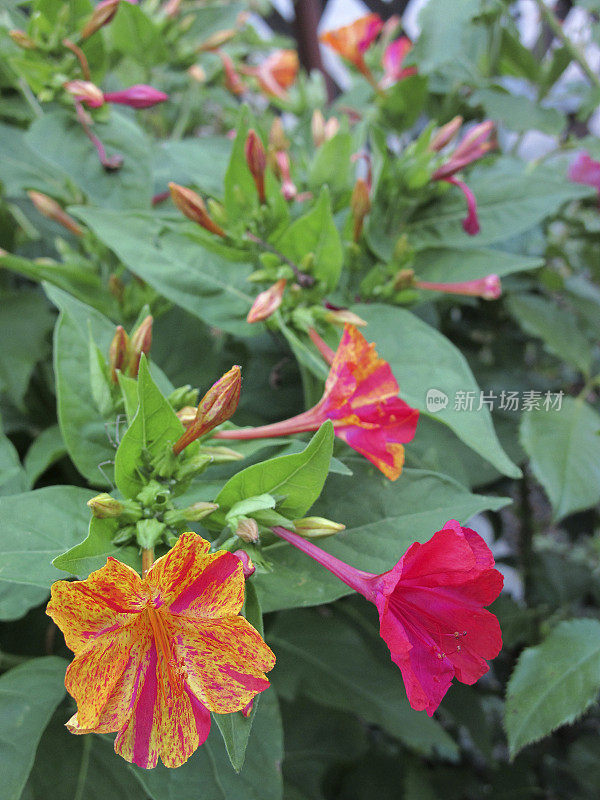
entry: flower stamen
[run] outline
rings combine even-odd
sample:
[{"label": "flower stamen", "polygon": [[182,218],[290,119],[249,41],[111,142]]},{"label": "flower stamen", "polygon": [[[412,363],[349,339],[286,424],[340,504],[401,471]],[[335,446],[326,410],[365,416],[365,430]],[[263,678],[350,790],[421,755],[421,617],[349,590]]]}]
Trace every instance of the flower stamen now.
[{"label": "flower stamen", "polygon": [[[179,697],[183,692],[183,682],[176,659],[173,652],[171,641],[160,613],[149,604],[147,608],[148,617],[153,630],[157,651],[159,658],[163,660],[171,692],[171,696]],[[170,706],[173,702],[172,697],[168,698],[164,687],[162,669],[158,670],[160,691],[166,704]]]}]

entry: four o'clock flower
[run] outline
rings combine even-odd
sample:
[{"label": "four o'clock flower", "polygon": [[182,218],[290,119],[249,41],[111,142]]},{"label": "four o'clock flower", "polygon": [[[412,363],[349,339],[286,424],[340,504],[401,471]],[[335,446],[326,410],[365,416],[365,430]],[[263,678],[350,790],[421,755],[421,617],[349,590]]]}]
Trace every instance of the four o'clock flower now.
[{"label": "four o'clock flower", "polygon": [[150,566],[143,578],[126,565],[111,557],[84,581],[59,581],[53,584],[47,612],[63,632],[67,645],[76,655],[66,672],[65,686],[77,702],[77,713],[66,723],[71,733],[117,733],[114,748],[123,758],[145,769],[156,766],[159,756],[167,767],[180,767],[207,738],[210,728],[210,711],[222,714],[242,710],[256,694],[270,686],[264,673],[272,668],[276,658],[257,632],[240,614],[244,598],[244,577],[242,563],[234,554],[225,551],[209,554],[210,544],[193,532],[183,533],[173,548]]},{"label": "four o'clock flower", "polygon": [[229,419],[235,411],[239,402],[241,387],[241,371],[239,366],[235,365],[216,382],[202,398],[197,408],[194,419],[180,438],[173,446],[173,451],[176,455],[191,443],[211,430]]},{"label": "four o'clock flower", "polygon": [[383,22],[377,14],[373,13],[364,16],[345,26],[325,32],[319,36],[320,41],[327,45],[355,66],[375,88],[379,89],[374,77],[364,60],[364,54],[379,34],[383,26]]},{"label": "four o'clock flower", "polygon": [[451,520],[427,542],[413,544],[391,570],[380,575],[371,574],[351,567],[297,534],[280,527],[273,528],[274,533],[311,557],[376,606],[379,614],[380,633],[390,650],[391,657],[401,670],[409,702],[414,710],[425,710],[430,717],[435,712],[455,677],[462,683],[473,684],[489,670],[488,661],[496,657],[502,646],[501,631],[496,617],[484,608],[496,599],[503,587],[503,576],[495,568],[492,554],[483,539],[473,530],[461,527],[455,520]]},{"label": "four o'clock flower", "polygon": [[419,412],[408,405],[397,396],[399,388],[388,363],[378,357],[373,344],[369,344],[355,327],[346,324],[341,341],[333,360],[323,396],[316,406],[290,419],[260,427],[217,431],[213,437],[219,439],[251,439],[275,437],[316,430],[328,419],[332,420],[336,435],[369,460],[391,480],[397,479],[401,473],[404,460],[404,449],[402,444],[411,441],[415,433]]},{"label": "four o'clock flower", "polygon": [[417,74],[417,69],[414,67],[403,67],[404,60],[413,46],[411,42],[407,37],[400,37],[389,44],[385,49],[382,60],[382,64],[384,69],[384,75],[380,83],[381,89],[386,89],[403,79]]},{"label": "four o'clock flower", "polygon": [[287,89],[293,84],[296,79],[299,67],[298,53],[294,50],[277,50],[255,67],[245,66],[241,71],[245,74],[256,78],[262,90],[268,95],[284,100],[288,98]]},{"label": "four o'clock flower", "polygon": [[[458,187],[463,193],[467,202],[468,214],[462,223],[465,231],[470,235],[475,235],[480,231],[477,213],[476,199],[473,193],[464,182],[456,178],[455,174],[471,163],[481,158],[495,146],[495,142],[491,138],[494,127],[494,122],[487,120],[474,127],[459,143],[449,158],[438,167],[432,174],[432,181],[442,180]],[[435,136],[430,149],[439,150],[448,140],[444,136],[437,141]],[[446,132],[451,139],[455,132],[455,119],[438,133]]]},{"label": "four o'clock flower", "polygon": [[568,177],[570,181],[594,187],[598,190],[600,203],[600,162],[592,159],[589,154],[585,152],[581,152],[570,166],[568,172]]}]

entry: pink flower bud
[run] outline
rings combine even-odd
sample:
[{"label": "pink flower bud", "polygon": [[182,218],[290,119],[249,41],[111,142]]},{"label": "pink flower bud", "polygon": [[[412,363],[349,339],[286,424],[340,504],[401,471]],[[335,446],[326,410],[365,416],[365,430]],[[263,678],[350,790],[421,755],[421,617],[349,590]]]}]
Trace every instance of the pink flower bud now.
[{"label": "pink flower bud", "polygon": [[491,274],[483,278],[469,281],[450,283],[440,283],[414,280],[414,286],[420,289],[436,291],[451,294],[480,297],[486,300],[497,300],[501,295],[502,291],[500,278],[495,274]]},{"label": "pink flower bud", "polygon": [[82,39],[86,39],[102,27],[110,22],[114,17],[118,9],[120,0],[102,0],[95,8],[90,18],[82,30],[80,35]]},{"label": "pink flower bud", "polygon": [[123,327],[120,324],[116,329],[114,336],[109,349],[109,364],[111,375],[111,379],[114,384],[118,383],[117,371],[123,371],[129,361],[130,349],[129,337]]},{"label": "pink flower bud", "polygon": [[179,210],[187,217],[209,231],[226,239],[225,231],[210,218],[203,200],[197,193],[190,189],[171,182],[169,184],[172,200]]},{"label": "pink flower bud", "polygon": [[168,95],[147,85],[138,84],[123,90],[104,93],[104,101],[126,105],[133,108],[140,109],[148,108],[168,100]]},{"label": "pink flower bud", "polygon": [[281,305],[284,291],[287,283],[286,279],[279,279],[270,287],[257,296],[247,316],[247,322],[252,323],[264,320],[271,316]]},{"label": "pink flower bud", "polygon": [[81,102],[86,104],[89,108],[98,108],[104,104],[104,95],[101,89],[91,82],[82,80],[74,80],[64,84],[65,90]]},{"label": "pink flower bud", "polygon": [[40,192],[32,190],[27,193],[28,195],[37,210],[44,216],[58,223],[78,237],[83,235],[83,230],[73,218],[64,211],[54,199]]},{"label": "pink flower bud", "polygon": [[149,353],[152,340],[152,335],[153,317],[149,314],[140,324],[136,331],[132,334],[130,346],[131,354],[131,358],[128,371],[131,377],[137,377],[141,355]]},{"label": "pink flower bud", "polygon": [[439,129],[430,142],[429,149],[436,152],[442,150],[457,134],[463,122],[462,116],[455,116],[452,120]]},{"label": "pink flower bud", "polygon": [[[255,571],[255,567],[250,557],[246,551],[240,549],[233,552],[233,554],[241,561],[243,570],[243,574],[246,579],[253,575]],[[247,714],[243,714],[247,717],[251,710],[252,700],[249,704],[250,709]]]},{"label": "pink flower bud", "polygon": [[245,145],[245,155],[247,164],[256,186],[260,202],[264,203],[266,202],[264,178],[266,167],[266,152],[262,142],[254,130],[252,128],[248,133]]}]

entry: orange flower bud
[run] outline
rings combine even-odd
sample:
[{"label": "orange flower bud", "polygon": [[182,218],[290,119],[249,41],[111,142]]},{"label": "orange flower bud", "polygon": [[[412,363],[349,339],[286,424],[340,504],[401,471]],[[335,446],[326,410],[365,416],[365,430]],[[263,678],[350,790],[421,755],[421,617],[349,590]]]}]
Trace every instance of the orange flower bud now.
[{"label": "orange flower bud", "polygon": [[226,234],[222,228],[212,220],[208,214],[204,201],[197,193],[190,189],[171,182],[169,184],[172,200],[180,211],[187,217],[209,231],[226,239]]},{"label": "orange flower bud", "polygon": [[118,383],[117,371],[123,371],[129,360],[130,347],[129,338],[123,327],[118,325],[109,349],[109,365],[111,373],[111,379],[114,384]]},{"label": "orange flower bud", "polygon": [[252,518],[243,517],[239,519],[235,533],[235,535],[247,543],[255,543],[259,541],[259,531],[257,522]]},{"label": "orange flower bud", "polygon": [[241,368],[235,365],[212,386],[199,403],[194,421],[181,437],[173,446],[173,452],[177,455],[193,441],[204,435],[217,426],[229,419],[234,413],[239,402],[241,387]]},{"label": "orange flower bud", "polygon": [[269,135],[269,143],[272,148],[277,151],[287,151],[290,144],[285,134],[282,122],[280,117],[276,117],[272,124]]},{"label": "orange flower bud", "polygon": [[444,148],[456,135],[462,126],[463,120],[462,116],[455,116],[452,120],[439,129],[432,139],[429,145],[429,149],[436,152]]},{"label": "orange flower bud", "polygon": [[110,292],[120,304],[123,299],[125,288],[125,286],[123,282],[116,274],[112,273],[109,277],[108,282],[108,288]]},{"label": "orange flower bud", "polygon": [[91,108],[97,108],[103,105],[105,101],[103,91],[90,81],[79,80],[75,80],[64,83],[64,89],[70,94]]},{"label": "orange flower bud", "polygon": [[356,182],[353,191],[350,204],[354,220],[353,237],[354,242],[358,242],[362,233],[364,219],[371,209],[371,205],[368,185],[364,179],[360,178]]},{"label": "orange flower bud", "polygon": [[237,32],[235,29],[225,29],[214,33],[198,46],[197,51],[200,52],[216,50],[224,44],[231,40],[235,36]]},{"label": "orange flower bud", "polygon": [[9,30],[9,35],[15,44],[16,44],[23,49],[27,49],[31,50],[36,49],[37,46],[35,42],[21,30]]},{"label": "orange flower bud", "polygon": [[83,231],[76,221],[62,209],[56,201],[43,193],[32,190],[27,193],[28,195],[37,210],[44,216],[58,223],[67,229],[76,236],[83,236]]},{"label": "orange flower bud", "polygon": [[136,330],[132,335],[130,347],[131,357],[128,370],[131,377],[137,377],[141,357],[142,353],[148,354],[150,350],[152,339],[152,335],[153,317],[149,314],[140,324]]},{"label": "orange flower bud", "polygon": [[339,131],[340,125],[339,121],[336,117],[332,117],[325,123],[325,140],[327,141],[331,139]]},{"label": "orange flower bud", "polygon": [[206,80],[206,73],[202,66],[198,64],[194,64],[188,68],[187,72],[190,77],[198,83],[203,84]]},{"label": "orange flower bud", "polygon": [[323,114],[319,109],[315,109],[311,121],[311,129],[314,145],[318,148],[325,142],[325,122]]},{"label": "orange flower bud", "polygon": [[329,310],[325,315],[325,320],[334,324],[343,326],[346,324],[350,324],[359,327],[363,327],[367,325],[367,322],[356,314],[348,309],[341,308],[343,309],[337,309]]},{"label": "orange flower bud", "polygon": [[86,39],[102,27],[111,21],[117,12],[120,0],[102,0],[96,7],[90,18],[80,33],[82,39]]},{"label": "orange flower bud", "polygon": [[398,291],[414,287],[415,282],[415,274],[413,269],[400,269],[394,279],[393,288]]},{"label": "orange flower bud", "polygon": [[258,295],[255,300],[247,316],[247,322],[252,323],[264,320],[271,316],[281,304],[285,288],[287,283],[286,279],[279,279],[269,288]]},{"label": "orange flower bud", "polygon": [[264,178],[266,167],[266,153],[262,142],[254,130],[252,128],[248,133],[245,145],[245,155],[247,164],[256,186],[260,202],[265,204],[266,200]]},{"label": "orange flower bud", "polygon": [[238,74],[231,58],[227,54],[218,49],[217,54],[220,58],[222,62],[225,74],[225,84],[227,88],[232,94],[241,95],[246,89],[245,85]]}]

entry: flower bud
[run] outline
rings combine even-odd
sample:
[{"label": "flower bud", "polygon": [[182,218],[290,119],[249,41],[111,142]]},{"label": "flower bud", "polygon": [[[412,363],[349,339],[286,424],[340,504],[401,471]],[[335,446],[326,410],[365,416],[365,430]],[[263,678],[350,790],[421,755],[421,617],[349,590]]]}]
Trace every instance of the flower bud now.
[{"label": "flower bud", "polygon": [[101,107],[104,103],[104,95],[101,89],[91,82],[82,80],[75,80],[64,83],[64,89],[78,100],[84,103],[91,108],[96,108]]},{"label": "flower bud", "polygon": [[[250,557],[246,551],[240,549],[233,552],[233,556],[234,555],[241,561],[243,570],[244,578],[248,578],[253,575],[256,569]],[[252,702],[251,700],[246,708],[251,707]],[[248,717],[249,711],[248,714],[243,714]]]},{"label": "flower bud", "polygon": [[227,463],[244,459],[244,455],[237,451],[224,446],[200,447],[200,453],[211,458],[212,463],[216,464],[221,463]]},{"label": "flower bud", "polygon": [[28,195],[37,210],[44,216],[58,223],[78,237],[83,235],[83,231],[76,221],[62,209],[56,201],[50,197],[38,191],[32,190],[27,193]]},{"label": "flower bud", "polygon": [[126,105],[133,108],[139,109],[143,109],[151,107],[169,99],[168,95],[148,85],[141,84],[137,84],[120,91],[104,93],[104,101],[114,103]]},{"label": "flower bud", "polygon": [[116,329],[114,336],[109,349],[109,364],[112,383],[117,384],[118,382],[117,371],[123,371],[129,360],[130,347],[129,338],[123,327],[119,325]]},{"label": "flower bud", "polygon": [[352,194],[350,204],[353,216],[354,223],[353,234],[353,241],[358,242],[362,233],[364,219],[370,211],[371,205],[368,185],[364,179],[360,178],[356,181]]},{"label": "flower bud", "polygon": [[277,169],[282,181],[281,191],[283,196],[286,201],[291,201],[297,196],[297,188],[291,179],[290,170],[290,163],[288,154],[283,151],[278,151],[275,156],[276,160]]},{"label": "flower bud", "polygon": [[140,324],[136,330],[132,335],[130,345],[130,361],[128,370],[130,377],[137,377],[142,353],[148,354],[150,350],[152,339],[152,333],[153,317],[149,314]]},{"label": "flower bud", "polygon": [[9,35],[15,44],[24,49],[32,50],[38,48],[35,42],[21,30],[9,30]]},{"label": "flower bud", "polygon": [[202,52],[215,50],[228,42],[236,35],[237,31],[236,29],[226,29],[215,32],[211,35],[197,47],[197,52]]},{"label": "flower bud", "polygon": [[287,283],[286,279],[280,279],[270,287],[257,296],[247,316],[247,322],[252,323],[264,320],[271,316],[281,305],[284,291]]},{"label": "flower bud", "polygon": [[437,152],[444,148],[456,135],[462,125],[464,119],[460,116],[456,116],[449,122],[441,127],[433,137],[429,145],[429,150]]},{"label": "flower bud", "polygon": [[357,327],[363,327],[367,325],[367,322],[349,309],[341,308],[328,310],[325,314],[325,320],[334,324],[343,326],[346,324],[350,324]]},{"label": "flower bud", "polygon": [[86,39],[102,27],[110,22],[117,12],[120,0],[102,0],[95,8],[90,18],[82,30],[80,35],[82,39]]},{"label": "flower bud", "polygon": [[344,530],[346,526],[340,523],[337,523],[328,519],[319,517],[306,517],[302,519],[293,521],[296,533],[306,538],[323,538],[337,533]]},{"label": "flower bud", "polygon": [[200,84],[204,84],[206,81],[206,73],[202,66],[198,64],[194,64],[188,68],[187,73],[193,80]]},{"label": "flower bud", "polygon": [[238,74],[231,58],[227,54],[218,49],[217,53],[222,62],[225,74],[225,83],[227,88],[232,94],[241,95],[246,89],[245,85]]},{"label": "flower bud", "polygon": [[400,269],[394,278],[393,283],[393,288],[396,290],[401,290],[411,288],[414,286],[415,280],[414,270],[410,269]]},{"label": "flower bud", "polygon": [[188,521],[193,522],[199,521],[205,517],[211,514],[219,508],[218,503],[204,502],[200,501],[193,504],[184,510],[185,519]]},{"label": "flower bud", "polygon": [[171,406],[175,409],[181,410],[191,407],[194,413],[198,398],[198,391],[194,389],[189,384],[177,388],[167,398]]},{"label": "flower bud", "polygon": [[245,156],[248,167],[256,186],[260,202],[265,203],[266,201],[264,179],[266,167],[266,153],[262,142],[254,130],[252,128],[248,133],[245,145]]},{"label": "flower bud", "polygon": [[325,141],[329,141],[332,138],[338,133],[340,126],[339,120],[335,117],[331,117],[325,124],[325,128],[324,133],[325,137]]},{"label": "flower bud", "polygon": [[120,304],[123,300],[125,290],[125,286],[122,280],[114,273],[109,276],[108,282],[108,286],[109,292]]},{"label": "flower bud", "polygon": [[257,543],[259,540],[259,530],[256,521],[252,518],[244,517],[240,517],[234,534],[247,543]]},{"label": "flower bud", "polygon": [[137,541],[140,547],[147,550],[154,548],[161,538],[167,527],[164,523],[155,518],[139,520],[136,524],[136,534]]},{"label": "flower bud", "polygon": [[315,109],[312,116],[311,123],[311,131],[313,139],[313,142],[316,148],[320,147],[325,141],[325,122],[324,117],[320,109]]},{"label": "flower bud", "polygon": [[192,190],[172,182],[170,182],[169,187],[173,201],[179,210],[187,217],[209,231],[226,239],[225,231],[212,220],[208,214],[203,199],[196,193]]},{"label": "flower bud", "polygon": [[124,510],[124,505],[107,493],[101,493],[87,502],[88,507],[90,508],[94,517],[101,519],[119,517]]},{"label": "flower bud", "polygon": [[290,143],[285,134],[282,122],[280,117],[276,117],[272,123],[269,135],[269,144],[275,151],[286,151],[289,149]]},{"label": "flower bud", "polygon": [[239,402],[241,387],[241,368],[236,364],[212,386],[199,403],[194,421],[181,437],[173,446],[173,451],[176,455],[192,442],[227,420],[233,415]]},{"label": "flower bud", "polygon": [[[242,710],[241,713],[244,718],[248,718],[252,712],[254,700],[252,698]],[[237,550],[236,553],[237,555]]]},{"label": "flower bud", "polygon": [[184,406],[175,413],[178,418],[186,428],[190,426],[195,420],[197,410],[195,406]]}]

